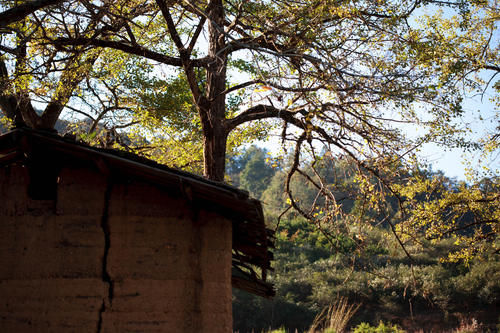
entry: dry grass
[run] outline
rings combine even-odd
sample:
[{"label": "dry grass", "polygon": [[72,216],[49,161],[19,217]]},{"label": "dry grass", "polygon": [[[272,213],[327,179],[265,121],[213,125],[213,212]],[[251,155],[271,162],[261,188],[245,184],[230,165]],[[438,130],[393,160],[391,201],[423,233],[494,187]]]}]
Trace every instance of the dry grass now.
[{"label": "dry grass", "polygon": [[359,309],[360,305],[349,304],[347,299],[342,297],[336,303],[331,305],[323,310],[319,315],[317,315],[312,325],[308,331],[308,333],[317,333],[321,332],[326,333],[339,333],[344,332],[346,328],[348,323],[356,312]]},{"label": "dry grass", "polygon": [[482,332],[482,325],[474,318],[473,318],[469,320],[461,320],[460,326],[454,330],[453,329],[453,333],[471,333]]}]

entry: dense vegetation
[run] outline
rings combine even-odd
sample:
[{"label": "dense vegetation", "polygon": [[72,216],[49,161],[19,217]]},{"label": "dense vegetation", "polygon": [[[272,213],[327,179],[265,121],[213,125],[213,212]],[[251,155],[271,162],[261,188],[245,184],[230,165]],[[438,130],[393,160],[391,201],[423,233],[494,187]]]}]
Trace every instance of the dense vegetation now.
[{"label": "dense vegetation", "polygon": [[[252,146],[237,158],[233,158],[228,168],[228,173],[233,183],[249,190],[251,194],[262,199],[266,212],[269,227],[276,228],[276,243],[273,280],[277,290],[277,296],[272,300],[261,299],[235,289],[233,294],[234,328],[240,332],[246,332],[282,328],[301,331],[309,329],[315,317],[321,310],[345,297],[352,304],[362,304],[349,324],[355,326],[365,322],[377,326],[380,320],[396,323],[405,328],[445,329],[459,326],[461,321],[475,319],[485,327],[489,324],[492,329],[496,327],[500,302],[500,263],[497,254],[490,248],[481,259],[476,258],[467,263],[444,260],[458,246],[448,237],[438,241],[423,240],[419,245],[407,245],[408,256],[394,237],[388,223],[375,218],[368,228],[356,229],[354,234],[348,232],[333,234],[312,224],[296,214],[289,212],[282,217],[277,225],[278,216],[288,207],[282,188],[285,176],[279,163],[270,159],[265,150]],[[292,185],[302,200],[314,200],[314,190],[306,183],[297,181]],[[349,214],[356,214],[357,202],[346,198],[344,208]],[[391,219],[397,221],[397,205],[393,204],[394,209]],[[445,178],[439,171],[426,176]],[[498,183],[499,179],[488,179],[492,183]],[[348,165],[343,165],[344,171],[348,173]],[[447,179],[451,183],[458,184],[456,180]]]}]

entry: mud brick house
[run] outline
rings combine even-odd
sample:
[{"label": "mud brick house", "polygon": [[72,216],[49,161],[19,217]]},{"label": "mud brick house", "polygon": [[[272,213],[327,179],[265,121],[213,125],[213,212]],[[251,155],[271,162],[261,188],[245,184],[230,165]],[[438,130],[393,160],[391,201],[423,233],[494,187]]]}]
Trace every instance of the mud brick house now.
[{"label": "mud brick house", "polygon": [[55,135],[27,129],[16,129],[0,137],[0,332],[232,332],[231,287],[237,287],[262,296],[273,296],[272,286],[266,282],[266,271],[270,269],[270,233],[265,227],[260,203],[248,197],[247,193],[221,183],[211,182],[191,174],[173,170],[127,153],[90,147]]}]

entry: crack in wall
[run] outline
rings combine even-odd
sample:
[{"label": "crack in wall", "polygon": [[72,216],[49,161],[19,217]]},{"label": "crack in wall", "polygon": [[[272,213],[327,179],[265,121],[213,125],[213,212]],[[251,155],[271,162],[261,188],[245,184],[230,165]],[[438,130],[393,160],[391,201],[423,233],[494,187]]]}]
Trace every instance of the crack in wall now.
[{"label": "crack in wall", "polygon": [[[199,209],[192,204],[190,209],[193,213],[191,218],[192,224],[192,228],[190,256],[192,274],[194,291],[192,297],[191,307],[188,311],[188,325],[185,327],[186,331],[197,332],[203,332],[203,314],[201,306],[202,296],[202,292],[204,287],[202,265],[202,257],[203,245],[202,232],[204,221],[200,220]],[[189,316],[189,312],[191,312],[191,316]]]},{"label": "crack in wall", "polygon": [[108,286],[108,291],[107,300],[105,297],[103,300],[102,305],[99,311],[99,316],[97,328],[97,333],[101,332],[103,324],[103,315],[106,310],[106,300],[110,308],[113,300],[114,292],[114,281],[112,280],[107,268],[108,262],[109,251],[111,246],[110,231],[109,218],[109,208],[113,184],[112,180],[108,178],[104,199],[104,204],[102,216],[101,221],[101,227],[104,234],[104,249],[102,263],[102,279]]},{"label": "crack in wall", "polygon": [[105,300],[103,300],[102,303],[101,307],[99,311],[99,314],[97,326],[97,333],[100,333],[102,329],[103,314],[105,310]]}]

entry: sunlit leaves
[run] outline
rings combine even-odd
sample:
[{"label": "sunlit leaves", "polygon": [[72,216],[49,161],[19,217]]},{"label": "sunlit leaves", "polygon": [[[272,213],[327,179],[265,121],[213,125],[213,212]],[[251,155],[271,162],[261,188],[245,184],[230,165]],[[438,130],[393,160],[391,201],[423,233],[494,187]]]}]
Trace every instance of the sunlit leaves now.
[{"label": "sunlit leaves", "polygon": [[483,255],[486,250],[491,251],[492,246],[494,252],[498,246],[498,235],[500,224],[500,185],[498,177],[494,178],[487,178],[473,185],[468,185],[463,182],[454,187],[445,177],[439,174],[429,175],[417,173],[407,181],[408,182],[394,187],[404,199],[402,220],[396,227],[403,241],[410,243],[420,241],[420,237],[429,240],[453,239],[456,246],[456,251],[451,253],[448,259],[453,261],[462,260],[466,262],[479,255]]}]

